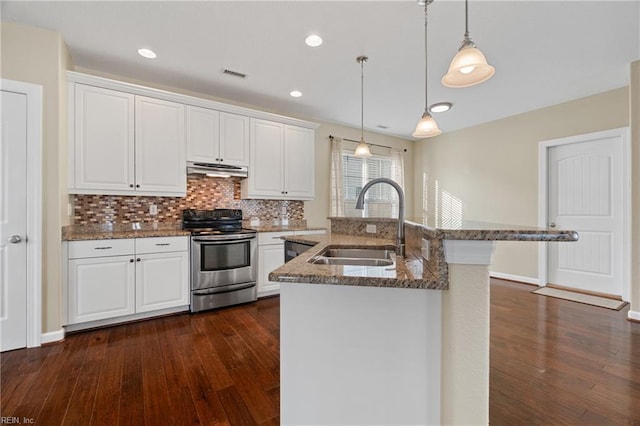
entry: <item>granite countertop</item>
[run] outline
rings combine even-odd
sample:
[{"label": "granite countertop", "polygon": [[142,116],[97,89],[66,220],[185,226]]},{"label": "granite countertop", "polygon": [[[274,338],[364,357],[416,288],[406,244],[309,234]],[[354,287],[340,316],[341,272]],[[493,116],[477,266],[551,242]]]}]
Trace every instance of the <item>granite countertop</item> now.
[{"label": "granite countertop", "polygon": [[307,226],[306,220],[297,220],[295,221],[289,221],[286,225],[279,221],[262,221],[258,224],[253,224],[249,221],[243,221],[242,228],[251,229],[260,232],[274,232],[297,231],[327,230],[327,227],[321,227]]},{"label": "granite countertop", "polygon": [[433,233],[434,237],[445,240],[474,240],[497,241],[577,241],[579,236],[576,231],[551,228],[539,228],[527,226],[495,223],[474,221],[460,221],[456,223],[445,225],[441,224],[437,227],[430,226],[428,221],[417,219],[408,219],[404,221],[406,225],[422,228],[424,231]]},{"label": "granite countertop", "polygon": [[[179,236],[189,236],[190,232],[182,229],[182,222],[172,222],[146,223],[142,223],[114,224],[100,224],[70,225],[62,228],[62,241],[69,241],[111,239],[136,238]],[[326,230],[326,228],[320,227],[311,227],[307,226],[306,221],[290,221],[288,225],[283,225],[279,222],[269,222],[263,221],[261,225],[255,226],[251,226],[249,221],[243,221],[244,228],[262,232],[301,231],[322,230]]]},{"label": "granite countertop", "polygon": [[360,286],[431,289],[444,289],[449,287],[437,275],[425,269],[421,259],[409,253],[406,258],[400,258],[393,254],[394,265],[383,267],[311,264],[306,261],[311,257],[329,246],[339,246],[343,248],[381,248],[395,250],[394,241],[389,239],[337,234],[311,235],[285,236],[284,240],[316,245],[300,255],[269,274],[269,279],[273,281]]},{"label": "granite countertop", "polygon": [[578,240],[578,232],[568,230],[546,229],[509,225],[474,222],[461,222],[455,226],[435,228],[419,221],[405,220],[406,246],[406,258],[400,258],[393,255],[394,265],[387,267],[376,267],[311,264],[306,260],[329,246],[339,246],[343,248],[356,248],[377,247],[395,249],[394,240],[389,238],[374,238],[361,235],[362,229],[366,222],[381,223],[398,221],[391,219],[331,218],[333,227],[341,229],[341,233],[333,233],[326,235],[295,235],[284,237],[285,240],[316,245],[268,275],[271,281],[343,285],[403,288],[436,289],[448,289],[448,266],[445,260],[445,244],[447,240],[522,241],[542,241],[569,242]]},{"label": "granite countertop", "polygon": [[62,228],[62,241],[69,241],[94,240],[107,239],[141,238],[158,237],[183,236],[190,235],[189,231],[183,230],[180,221],[173,223],[155,223],[103,224],[81,225],[70,225]]}]

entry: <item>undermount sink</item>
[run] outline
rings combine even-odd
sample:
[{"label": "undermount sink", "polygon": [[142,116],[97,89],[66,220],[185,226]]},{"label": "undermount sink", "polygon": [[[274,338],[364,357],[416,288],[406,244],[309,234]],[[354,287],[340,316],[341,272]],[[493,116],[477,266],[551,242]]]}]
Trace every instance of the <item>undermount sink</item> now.
[{"label": "undermount sink", "polygon": [[391,256],[393,250],[382,249],[378,248],[343,248],[327,247],[326,249],[310,258],[308,262],[314,264],[341,265],[370,266],[391,266],[394,262]]}]

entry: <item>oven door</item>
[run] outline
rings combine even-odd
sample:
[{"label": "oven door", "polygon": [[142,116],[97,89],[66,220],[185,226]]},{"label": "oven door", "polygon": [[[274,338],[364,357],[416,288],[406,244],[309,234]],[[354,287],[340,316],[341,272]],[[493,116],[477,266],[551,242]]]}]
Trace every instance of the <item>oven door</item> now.
[{"label": "oven door", "polygon": [[191,241],[191,290],[198,290],[232,285],[256,281],[257,271],[257,246],[255,234],[246,235],[218,237],[212,238],[204,236],[192,236]]}]

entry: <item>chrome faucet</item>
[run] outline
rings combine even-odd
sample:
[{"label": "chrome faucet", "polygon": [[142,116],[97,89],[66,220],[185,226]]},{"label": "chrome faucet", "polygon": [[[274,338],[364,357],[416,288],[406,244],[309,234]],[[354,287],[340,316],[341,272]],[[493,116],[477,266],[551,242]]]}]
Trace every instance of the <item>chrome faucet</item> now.
[{"label": "chrome faucet", "polygon": [[362,210],[364,207],[364,196],[371,186],[378,183],[386,183],[392,186],[397,191],[399,200],[398,221],[396,243],[396,254],[401,257],[405,257],[405,243],[404,220],[404,194],[402,189],[398,183],[388,178],[378,178],[367,182],[361,191],[358,197],[355,208]]}]

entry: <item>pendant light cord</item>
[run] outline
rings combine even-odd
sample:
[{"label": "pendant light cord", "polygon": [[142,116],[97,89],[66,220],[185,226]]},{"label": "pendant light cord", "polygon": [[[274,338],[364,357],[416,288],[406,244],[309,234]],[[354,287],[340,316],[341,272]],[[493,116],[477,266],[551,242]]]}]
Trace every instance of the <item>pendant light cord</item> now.
[{"label": "pendant light cord", "polygon": [[364,141],[363,130],[364,105],[364,78],[363,73],[364,61],[365,61],[364,57],[360,57],[361,73],[361,141]]},{"label": "pendant light cord", "polygon": [[428,6],[429,0],[427,0],[424,5],[425,11],[425,29],[424,27],[425,33],[425,72],[425,114],[428,113],[428,62],[427,58],[428,48],[428,33],[427,29],[428,15]]},{"label": "pendant light cord", "polygon": [[468,0],[465,0],[465,35],[464,33],[465,40],[468,39],[469,39],[468,20]]},{"label": "pendant light cord", "polygon": [[363,126],[364,120],[364,72],[363,70],[364,66],[364,62],[368,61],[368,56],[360,56],[355,59],[359,62],[361,66],[361,142],[364,142],[364,124]]}]

